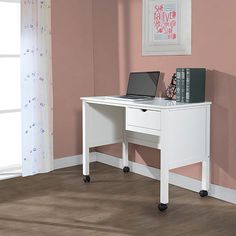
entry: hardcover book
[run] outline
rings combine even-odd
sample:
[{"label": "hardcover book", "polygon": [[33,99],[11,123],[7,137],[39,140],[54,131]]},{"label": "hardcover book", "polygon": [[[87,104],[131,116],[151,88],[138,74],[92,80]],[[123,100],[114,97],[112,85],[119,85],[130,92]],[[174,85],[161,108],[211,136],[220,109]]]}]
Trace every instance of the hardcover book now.
[{"label": "hardcover book", "polygon": [[181,74],[182,68],[177,68],[176,71],[176,100],[177,102],[181,102]]},{"label": "hardcover book", "polygon": [[181,68],[181,81],[180,96],[181,97],[180,100],[181,102],[185,102],[186,100],[186,82],[185,69],[183,68]]},{"label": "hardcover book", "polygon": [[187,68],[185,69],[186,73],[186,102],[189,103],[204,102],[205,100],[205,85],[206,73],[206,69],[204,68]]}]

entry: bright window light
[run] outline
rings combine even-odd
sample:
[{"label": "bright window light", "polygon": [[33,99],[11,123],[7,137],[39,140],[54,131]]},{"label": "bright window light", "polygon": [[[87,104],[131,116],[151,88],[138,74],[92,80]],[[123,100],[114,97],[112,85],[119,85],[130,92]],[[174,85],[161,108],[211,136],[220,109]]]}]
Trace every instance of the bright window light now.
[{"label": "bright window light", "polygon": [[12,54],[20,54],[20,4],[16,2],[1,2],[0,0],[0,27],[1,31],[0,36],[0,54],[7,54],[5,55]]},{"label": "bright window light", "polygon": [[0,169],[12,166],[13,165],[20,165],[21,161],[21,116],[20,112],[13,112],[15,113],[10,113],[0,114],[0,131],[1,129],[0,136],[1,143],[0,150]]},{"label": "bright window light", "polygon": [[15,166],[21,166],[21,114],[20,110],[21,106],[20,83],[20,1],[12,0],[0,0],[0,144],[0,171]]},{"label": "bright window light", "polygon": [[20,109],[20,58],[16,57],[17,58],[1,58],[0,56],[0,110],[15,109]]}]

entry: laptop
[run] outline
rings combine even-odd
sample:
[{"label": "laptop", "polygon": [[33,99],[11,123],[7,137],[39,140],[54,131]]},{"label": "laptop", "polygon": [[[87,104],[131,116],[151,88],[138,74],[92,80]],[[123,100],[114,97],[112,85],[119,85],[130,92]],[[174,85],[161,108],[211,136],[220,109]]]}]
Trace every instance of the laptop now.
[{"label": "laptop", "polygon": [[129,76],[129,79],[127,91],[126,95],[116,97],[118,98],[134,100],[142,99],[140,100],[147,99],[151,99],[155,97],[158,83],[160,74],[160,71],[154,71],[150,72],[131,72]]}]

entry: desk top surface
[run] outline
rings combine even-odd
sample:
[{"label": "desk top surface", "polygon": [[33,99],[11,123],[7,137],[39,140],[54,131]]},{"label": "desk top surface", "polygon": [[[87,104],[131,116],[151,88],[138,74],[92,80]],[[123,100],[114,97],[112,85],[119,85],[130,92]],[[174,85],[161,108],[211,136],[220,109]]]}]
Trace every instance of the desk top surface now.
[{"label": "desk top surface", "polygon": [[182,103],[170,100],[167,100],[163,98],[155,97],[154,99],[150,100],[135,100],[137,101],[119,98],[115,96],[96,96],[94,97],[81,97],[81,100],[83,100],[90,103],[94,103],[101,104],[118,106],[139,107],[157,109],[161,109],[182,108],[187,108],[199,106],[204,106],[212,104],[210,103],[212,102],[194,103]]}]

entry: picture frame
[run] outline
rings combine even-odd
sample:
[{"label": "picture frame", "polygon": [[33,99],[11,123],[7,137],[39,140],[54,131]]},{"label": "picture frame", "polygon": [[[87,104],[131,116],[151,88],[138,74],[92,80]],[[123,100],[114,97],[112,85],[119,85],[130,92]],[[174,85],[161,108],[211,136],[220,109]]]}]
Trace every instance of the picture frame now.
[{"label": "picture frame", "polygon": [[191,55],[191,0],[143,0],[142,30],[142,56],[163,55]]}]

